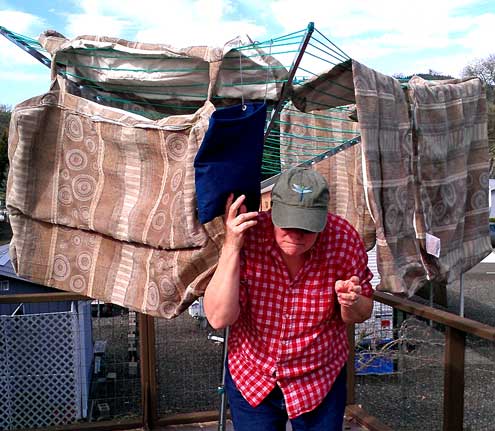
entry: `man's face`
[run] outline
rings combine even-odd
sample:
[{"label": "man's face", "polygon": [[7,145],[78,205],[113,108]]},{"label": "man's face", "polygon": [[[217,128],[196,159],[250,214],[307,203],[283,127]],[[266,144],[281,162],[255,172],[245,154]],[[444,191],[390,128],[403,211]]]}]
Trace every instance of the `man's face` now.
[{"label": "man's face", "polygon": [[316,233],[300,229],[292,228],[281,228],[274,225],[274,231],[275,241],[284,254],[293,257],[302,255],[311,249],[311,248],[315,243],[319,233]]}]

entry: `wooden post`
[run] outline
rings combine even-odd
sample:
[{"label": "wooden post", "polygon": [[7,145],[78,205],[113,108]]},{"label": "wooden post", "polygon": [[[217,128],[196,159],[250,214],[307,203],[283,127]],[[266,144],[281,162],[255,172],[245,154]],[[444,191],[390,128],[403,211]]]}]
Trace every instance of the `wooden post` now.
[{"label": "wooden post", "polygon": [[148,367],[149,389],[149,424],[151,429],[153,429],[157,423],[158,419],[158,391],[156,375],[156,348],[155,325],[155,318],[151,316],[147,316],[148,350]]},{"label": "wooden post", "polygon": [[445,334],[446,340],[444,359],[444,398],[443,431],[463,431],[464,407],[464,379],[465,357],[465,341],[466,335],[463,331],[447,326]]},{"label": "wooden post", "polygon": [[348,324],[347,327],[347,333],[349,345],[349,355],[347,363],[347,405],[355,404],[355,324]]},{"label": "wooden post", "polygon": [[139,334],[139,360],[140,368],[141,390],[142,420],[144,429],[149,429],[149,366],[148,333],[147,316],[141,313],[138,313],[139,324],[138,328]]}]

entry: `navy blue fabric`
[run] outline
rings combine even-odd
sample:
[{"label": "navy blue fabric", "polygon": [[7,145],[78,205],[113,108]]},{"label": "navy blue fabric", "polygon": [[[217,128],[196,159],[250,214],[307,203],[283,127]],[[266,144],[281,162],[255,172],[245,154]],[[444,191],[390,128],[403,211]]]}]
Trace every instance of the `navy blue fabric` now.
[{"label": "navy blue fabric", "polygon": [[[232,420],[236,431],[285,431],[288,418],[283,395],[278,385],[257,407],[251,407],[249,403],[245,400],[233,381],[226,363],[225,387],[230,407]],[[346,367],[344,366],[334,383],[330,391],[319,406],[312,411],[303,414],[291,420],[292,430],[297,431],[342,431],[346,399]]]},{"label": "navy blue fabric", "polygon": [[198,211],[198,217],[201,223],[206,223],[217,216],[224,214],[226,201],[229,194],[233,192],[237,196],[241,194],[246,194],[245,203],[248,211],[258,211],[260,203],[260,192],[261,170],[264,136],[264,127],[266,119],[266,103],[248,103],[245,110],[239,105],[217,110],[211,116],[208,129],[194,161],[195,173],[195,182]]}]

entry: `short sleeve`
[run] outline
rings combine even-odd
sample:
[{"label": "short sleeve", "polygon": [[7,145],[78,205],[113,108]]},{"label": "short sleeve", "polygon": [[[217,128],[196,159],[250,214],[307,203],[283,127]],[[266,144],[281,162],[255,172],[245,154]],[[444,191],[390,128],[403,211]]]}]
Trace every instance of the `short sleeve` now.
[{"label": "short sleeve", "polygon": [[354,251],[354,255],[352,261],[352,267],[350,270],[349,277],[355,275],[359,277],[362,290],[361,294],[367,297],[371,297],[373,293],[373,289],[370,282],[373,278],[373,274],[368,267],[368,256],[364,244],[362,240],[356,232],[355,244]]}]

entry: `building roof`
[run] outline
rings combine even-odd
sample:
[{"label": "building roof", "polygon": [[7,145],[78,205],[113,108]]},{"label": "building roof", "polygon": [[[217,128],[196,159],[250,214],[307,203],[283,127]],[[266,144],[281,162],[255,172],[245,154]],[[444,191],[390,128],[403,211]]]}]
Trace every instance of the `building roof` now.
[{"label": "building roof", "polygon": [[14,270],[10,257],[9,250],[9,244],[0,245],[0,276],[3,276],[16,279],[26,281],[30,281],[17,275]]}]

